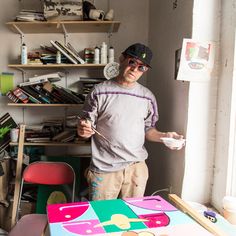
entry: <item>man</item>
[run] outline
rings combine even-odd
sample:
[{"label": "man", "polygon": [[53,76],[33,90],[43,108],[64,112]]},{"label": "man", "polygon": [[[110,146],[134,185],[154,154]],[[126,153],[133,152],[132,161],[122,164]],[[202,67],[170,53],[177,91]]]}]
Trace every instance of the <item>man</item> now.
[{"label": "man", "polygon": [[[148,177],[148,169],[145,162],[148,154],[144,146],[145,138],[150,141],[158,142],[162,142],[161,138],[166,137],[180,139],[184,137],[174,132],[159,132],[155,127],[158,116],[156,100],[151,91],[137,82],[142,75],[151,67],[152,52],[148,47],[140,43],[136,43],[128,47],[119,58],[120,62],[119,74],[117,77],[96,85],[88,96],[83,110],[84,114],[78,125],[78,135],[85,138],[92,137],[92,157],[89,169],[86,175],[89,185],[89,190],[90,200],[96,200],[120,198],[135,197],[143,197]],[[94,128],[104,136],[102,137],[94,132]],[[179,147],[168,146],[172,149],[181,149],[182,145]]]}]

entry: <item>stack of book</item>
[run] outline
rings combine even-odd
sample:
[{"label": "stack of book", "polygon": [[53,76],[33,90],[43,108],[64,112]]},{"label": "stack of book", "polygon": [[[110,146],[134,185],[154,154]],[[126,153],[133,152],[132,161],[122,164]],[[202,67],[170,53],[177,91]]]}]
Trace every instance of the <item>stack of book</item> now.
[{"label": "stack of book", "polygon": [[50,104],[84,104],[84,96],[71,90],[55,84],[51,83],[51,81],[56,81],[61,78],[59,74],[55,73],[56,74],[51,74],[40,76],[30,78],[28,82],[21,83],[14,89],[9,91],[6,95],[15,103],[23,103]]},{"label": "stack of book", "polygon": [[24,21],[28,22],[37,21],[45,21],[46,19],[43,12],[38,12],[34,10],[22,10],[16,17],[16,21]]},{"label": "stack of book", "polygon": [[85,99],[89,92],[93,89],[95,85],[102,82],[106,80],[106,78],[92,78],[80,77],[80,80],[79,80],[82,84],[82,95],[84,96],[84,100]]},{"label": "stack of book", "polygon": [[45,121],[38,125],[27,125],[25,131],[25,141],[28,142],[51,142],[53,141],[52,138],[57,135],[63,131],[63,119],[58,119],[60,118],[56,119],[46,120]]}]

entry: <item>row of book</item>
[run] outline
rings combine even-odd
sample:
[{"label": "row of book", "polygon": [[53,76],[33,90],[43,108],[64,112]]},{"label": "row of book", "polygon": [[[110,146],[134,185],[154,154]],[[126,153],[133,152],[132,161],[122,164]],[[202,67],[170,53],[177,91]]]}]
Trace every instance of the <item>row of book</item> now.
[{"label": "row of book", "polygon": [[58,63],[71,64],[84,64],[85,60],[79,55],[79,53],[70,43],[64,44],[58,41],[56,41],[50,40],[51,46],[44,45],[40,45],[40,50],[34,50],[28,53],[27,58],[28,56],[28,63],[33,64],[54,64]]},{"label": "row of book", "polygon": [[55,84],[53,84],[49,82],[44,82],[46,83],[41,83],[30,85],[18,85],[15,89],[11,90],[6,94],[8,98],[12,100],[15,103],[23,103],[28,104],[26,103],[45,104],[83,104],[85,99],[85,97],[81,94],[75,92],[71,90]]},{"label": "row of book", "polygon": [[[73,126],[69,125],[68,127],[67,124],[69,123],[62,118],[52,119],[48,119],[37,125],[26,125],[25,132],[25,141],[28,142],[38,143],[43,142],[59,142],[63,143],[72,142],[85,141],[85,140],[78,137],[77,132],[77,124],[78,120],[77,116],[68,116],[68,120],[70,120],[70,125],[72,122]],[[67,121],[67,116],[66,119]]]}]

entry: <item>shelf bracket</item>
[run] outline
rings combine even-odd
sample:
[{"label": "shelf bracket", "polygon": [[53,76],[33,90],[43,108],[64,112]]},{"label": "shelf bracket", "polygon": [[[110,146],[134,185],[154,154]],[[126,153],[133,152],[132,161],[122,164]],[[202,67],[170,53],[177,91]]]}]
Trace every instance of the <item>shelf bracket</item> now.
[{"label": "shelf bracket", "polygon": [[63,31],[64,35],[64,43],[67,44],[68,33],[64,24],[61,24],[62,26]]},{"label": "shelf bracket", "polygon": [[112,23],[109,29],[108,34],[108,38],[111,38],[112,37],[112,33],[114,29],[114,25],[116,24]]},{"label": "shelf bracket", "polygon": [[13,26],[17,31],[20,35],[21,39],[21,44],[23,44],[24,34],[20,29],[21,28],[17,27],[14,23]]}]

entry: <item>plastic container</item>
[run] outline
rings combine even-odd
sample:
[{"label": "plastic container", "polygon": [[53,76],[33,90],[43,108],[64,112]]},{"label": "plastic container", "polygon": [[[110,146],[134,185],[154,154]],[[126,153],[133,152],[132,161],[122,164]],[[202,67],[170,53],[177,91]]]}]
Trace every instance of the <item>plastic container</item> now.
[{"label": "plastic container", "polygon": [[99,57],[100,59],[100,51],[99,47],[96,46],[94,50],[94,64],[99,64],[100,62]]},{"label": "plastic container", "polygon": [[101,51],[101,64],[107,64],[107,45],[104,41],[102,44]]},{"label": "plastic container", "polygon": [[23,43],[21,47],[21,64],[27,64],[27,47],[25,43]]},{"label": "plastic container", "polygon": [[110,63],[114,62],[114,48],[112,47],[110,47],[108,53],[108,63]]},{"label": "plastic container", "polygon": [[236,225],[236,197],[226,196],[223,199],[223,216],[224,216],[226,220],[228,220],[231,224]]},{"label": "plastic container", "polygon": [[57,64],[61,64],[61,55],[60,51],[57,51],[56,58],[56,62]]}]

